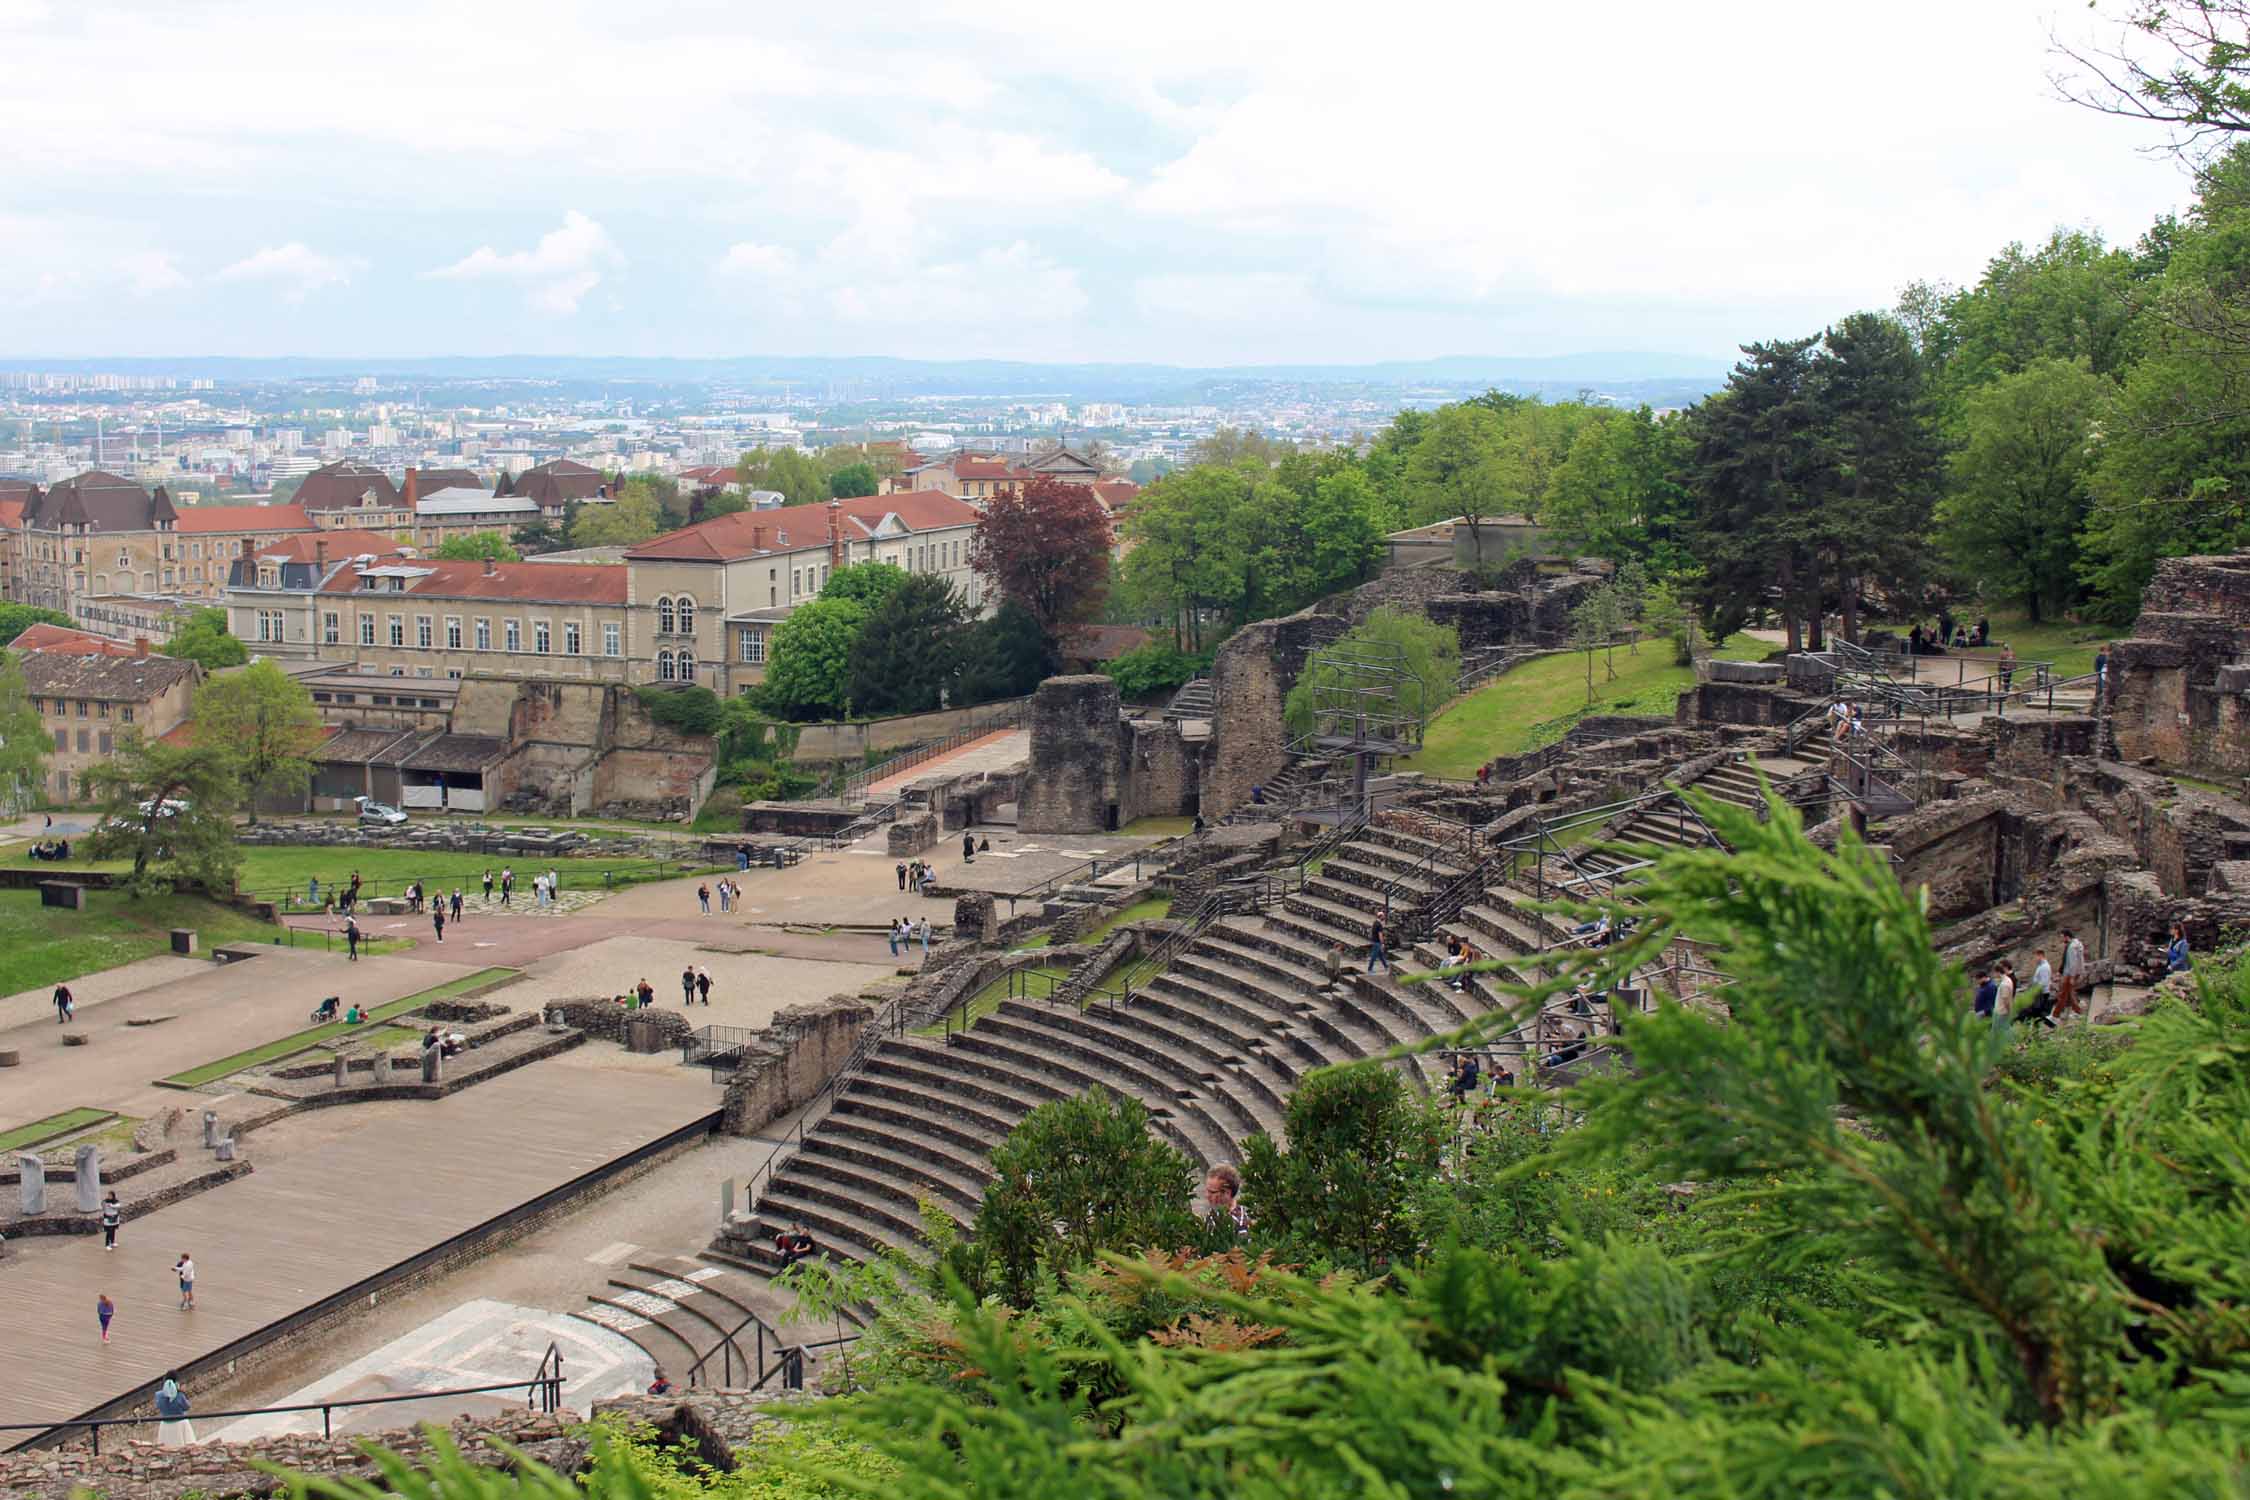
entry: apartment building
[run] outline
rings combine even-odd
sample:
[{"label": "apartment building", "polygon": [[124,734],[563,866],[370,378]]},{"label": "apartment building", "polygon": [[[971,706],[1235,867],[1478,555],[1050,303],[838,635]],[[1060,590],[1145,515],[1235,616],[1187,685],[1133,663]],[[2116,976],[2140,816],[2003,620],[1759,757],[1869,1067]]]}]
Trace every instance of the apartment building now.
[{"label": "apartment building", "polygon": [[46,797],[57,804],[91,800],[86,783],[87,774],[110,759],[121,737],[136,733],[154,738],[172,730],[191,715],[194,690],[203,678],[202,668],[194,662],[148,653],[145,641],[130,655],[72,648],[23,650],[21,657],[29,702],[54,742],[46,773]]},{"label": "apartment building", "polygon": [[794,608],[816,596],[835,568],[865,561],[889,561],[911,572],[939,574],[955,586],[974,609],[984,606],[983,582],[969,566],[970,543],[979,514],[974,505],[944,492],[922,491],[746,511],[704,521],[630,548],[625,555],[635,609],[631,654],[652,665],[656,681],[698,681],[725,694],[762,681],[773,629]]}]

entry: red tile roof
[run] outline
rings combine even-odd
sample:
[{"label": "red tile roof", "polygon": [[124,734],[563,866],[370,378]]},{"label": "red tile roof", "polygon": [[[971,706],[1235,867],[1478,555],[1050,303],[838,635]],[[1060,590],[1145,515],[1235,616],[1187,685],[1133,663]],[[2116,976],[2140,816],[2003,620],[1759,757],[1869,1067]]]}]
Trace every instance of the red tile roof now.
[{"label": "red tile roof", "polygon": [[[738,512],[691,525],[632,547],[626,555],[629,560],[719,561],[777,551],[794,551],[827,545],[829,505],[820,503]],[[908,531],[919,532],[975,524],[980,513],[965,501],[939,491],[911,491],[841,500],[835,504],[846,540],[866,541],[887,516],[895,514]],[[781,543],[781,533],[788,533],[789,543]]]},{"label": "red tile roof", "polygon": [[714,486],[731,486],[739,481],[735,468],[726,466],[704,465],[691,467],[681,471],[681,477],[701,485]]},{"label": "red tile roof", "polygon": [[409,578],[404,592],[363,588],[358,567],[344,567],[319,590],[325,595],[354,595],[372,600],[408,598],[453,598],[502,602],[545,602],[563,604],[621,605],[627,602],[628,570],[619,564],[497,563],[489,574],[482,562],[429,559],[378,558],[376,566],[408,568],[427,575]]},{"label": "red tile roof", "polygon": [[252,533],[274,531],[310,531],[312,523],[302,505],[282,505],[191,506],[178,509],[176,527],[180,533]]},{"label": "red tile roof", "polygon": [[39,651],[81,655],[133,656],[138,654],[133,646],[87,632],[39,621],[25,629],[9,644],[18,651]]},{"label": "red tile roof", "polygon": [[1115,511],[1123,509],[1130,505],[1138,496],[1141,486],[1129,481],[1102,481],[1091,486],[1097,496],[1108,509]]},{"label": "red tile roof", "polygon": [[25,501],[18,499],[0,501],[0,529],[16,530],[21,528]]},{"label": "red tile roof", "polygon": [[1030,480],[1034,475],[1026,471],[1020,470],[1005,462],[994,460],[960,460],[950,466],[957,479],[1004,480],[1022,482]]}]

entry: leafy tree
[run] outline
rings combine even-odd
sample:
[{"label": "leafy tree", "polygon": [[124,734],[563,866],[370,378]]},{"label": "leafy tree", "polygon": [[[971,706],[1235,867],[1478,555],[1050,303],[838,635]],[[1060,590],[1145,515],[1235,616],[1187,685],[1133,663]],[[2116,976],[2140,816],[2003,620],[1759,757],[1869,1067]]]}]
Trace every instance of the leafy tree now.
[{"label": "leafy tree", "polygon": [[820,504],[831,497],[827,472],[818,460],[793,448],[770,450],[761,447],[743,454],[734,467],[743,490],[767,490],[781,493],[789,505]]},{"label": "leafy tree", "polygon": [[250,823],[257,822],[257,798],[301,792],[311,779],[314,753],[322,740],[322,721],[308,689],[270,661],[259,661],[242,670],[211,678],[198,688],[193,703],[196,741],[220,746],[236,758]]},{"label": "leafy tree", "polygon": [[878,561],[867,561],[832,570],[819,593],[821,598],[849,600],[871,611],[912,576],[896,564]]},{"label": "leafy tree", "polygon": [[[1583,654],[1587,703],[1592,704],[1595,694],[1594,669],[1597,655],[1612,640],[1617,621],[1616,597],[1606,585],[1588,589],[1571,610],[1570,648]],[[1613,667],[1609,677],[1614,678]]]},{"label": "leafy tree", "polygon": [[1958,565],[1996,595],[2020,598],[2032,622],[2069,606],[2078,592],[2079,535],[2090,505],[2088,481],[2094,463],[2094,427],[2110,395],[2110,385],[2076,362],[2049,357],[1990,383],[1968,396],[1962,411],[1963,443],[1951,458],[1952,486],[1937,515],[1947,549]]},{"label": "leafy tree", "polygon": [[1039,1279],[1090,1264],[1097,1252],[1176,1247],[1190,1243],[1197,1231],[1188,1207],[1196,1176],[1185,1155],[1153,1134],[1143,1102],[1095,1087],[1076,1097],[1047,1101],[1036,1108],[991,1152],[991,1176],[968,1240],[953,1249],[950,1265],[968,1286],[1018,1309],[1030,1306]]},{"label": "leafy tree", "polygon": [[69,615],[51,609],[12,603],[0,603],[0,646],[8,645],[34,624],[45,623],[75,629]]},{"label": "leafy tree", "polygon": [[303,476],[276,477],[271,483],[268,496],[270,503],[274,505],[283,505],[292,502],[303,481]]},{"label": "leafy tree", "polygon": [[240,760],[233,747],[198,738],[194,744],[176,745],[130,733],[120,742],[112,759],[87,773],[87,787],[103,804],[102,819],[87,840],[88,852],[96,859],[130,858],[133,864],[125,884],[136,895],[162,895],[182,885],[216,895],[231,894],[240,860],[231,820],[241,789]]},{"label": "leafy tree", "polygon": [[1405,1205],[1421,1181],[1438,1170],[1445,1127],[1429,1106],[1414,1102],[1398,1073],[1388,1068],[1323,1069],[1302,1080],[1289,1097],[1285,1117],[1285,1147],[1262,1133],[1244,1141],[1243,1202],[1253,1212],[1258,1243],[1295,1262],[1326,1260],[1364,1272],[1379,1272],[1414,1258],[1419,1248]]},{"label": "leafy tree", "polygon": [[658,536],[663,529],[663,514],[654,491],[640,478],[626,482],[612,501],[581,505],[568,524],[568,536],[572,548],[631,546]]},{"label": "leafy tree", "polygon": [[621,495],[627,488],[645,495],[654,502],[659,518],[659,530],[665,530],[685,523],[689,518],[689,503],[677,478],[667,474],[649,472],[628,476],[619,475],[614,492]]},{"label": "leafy tree", "polygon": [[2057,49],[2074,67],[2076,75],[2059,81],[2064,96],[2096,112],[2169,127],[2176,148],[2190,154],[2220,147],[2250,128],[2250,5],[2243,0],[2131,0],[2121,8],[2128,35],[2137,31],[2149,44],[2100,51],[2059,45]]},{"label": "leafy tree", "polygon": [[1122,697],[1131,702],[1143,701],[1174,691],[1192,679],[1209,671],[1212,661],[1210,653],[1187,653],[1159,642],[1121,654],[1102,669],[1117,682]]},{"label": "leafy tree", "polygon": [[242,641],[228,634],[226,611],[215,607],[195,609],[162,648],[163,654],[197,662],[208,671],[244,664],[249,658],[249,651]]},{"label": "leafy tree", "polygon": [[22,662],[16,653],[0,650],[0,803],[18,810],[44,798],[47,759],[53,745],[41,717],[31,703]]},{"label": "leafy tree", "polygon": [[1211,465],[1237,467],[1246,461],[1253,468],[1270,467],[1297,450],[1290,440],[1270,438],[1256,431],[1221,426],[1213,434],[1196,442],[1188,452],[1189,465]]},{"label": "leafy tree", "polygon": [[1362,707],[1424,722],[1452,697],[1459,674],[1459,638],[1455,627],[1434,623],[1417,612],[1382,605],[1335,643],[1335,649],[1315,652],[1284,701],[1284,717],[1292,736],[1313,732],[1336,690],[1358,686],[1355,671],[1337,660],[1343,654],[1389,659],[1402,669],[1387,698],[1361,699]]},{"label": "leafy tree", "polygon": [[565,549],[570,545],[568,521],[559,525],[543,516],[538,519],[520,524],[513,528],[510,536],[511,546],[519,556],[527,557]]},{"label": "leafy tree", "polygon": [[849,670],[849,700],[860,713],[899,714],[923,712],[941,707],[941,696],[955,685],[960,669],[968,618],[967,604],[949,582],[935,574],[911,574],[877,601],[853,644]]},{"label": "leafy tree", "polygon": [[1005,598],[1022,604],[1051,638],[1064,626],[1085,619],[1098,609],[1109,586],[1111,535],[1108,513],[1089,487],[1044,476],[1028,481],[1019,491],[990,499],[972,535],[971,564]]},{"label": "leafy tree", "polygon": [[868,615],[865,605],[848,598],[816,598],[791,611],[773,630],[770,658],[760,697],[775,712],[797,720],[846,717],[851,711],[850,668],[853,650]]},{"label": "leafy tree", "polygon": [[1438,409],[1407,458],[1404,478],[1417,524],[1428,524],[1459,517],[1473,529],[1475,564],[1483,563],[1481,523],[1484,519],[1524,508],[1527,479],[1519,453],[1511,453],[1503,441],[1502,419],[1488,407],[1464,403]]},{"label": "leafy tree", "polygon": [[711,735],[719,733],[723,725],[726,704],[735,700],[722,700],[710,689],[697,684],[663,685],[648,684],[636,688],[636,700],[655,722],[682,734]]},{"label": "leafy tree", "polygon": [[1561,546],[1574,553],[1619,561],[1638,560],[1661,572],[1677,571],[1689,559],[1684,537],[1689,523],[1689,499],[1677,476],[1687,463],[1687,423],[1658,421],[1646,406],[1634,412],[1617,414],[1582,425],[1554,476],[1541,517]]},{"label": "leafy tree", "polygon": [[690,498],[687,520],[691,524],[751,509],[751,502],[747,495],[738,489],[710,487],[695,490]]},{"label": "leafy tree", "polygon": [[1175,645],[1201,650],[1209,615],[1236,613],[1243,587],[1243,557],[1233,535],[1251,493],[1250,480],[1242,470],[1207,463],[1184,469],[1151,486],[1137,500],[1124,523],[1129,546],[1122,568],[1126,590],[1143,611],[1170,617]]},{"label": "leafy tree", "polygon": [[2031,248],[2013,242],[1991,261],[1977,284],[1956,294],[1944,305],[1942,339],[1946,384],[1956,400],[1973,389],[2049,358],[2082,363],[2095,375],[2116,376],[2136,358],[2134,292],[2143,270],[2130,253],[2107,246],[2097,232],[2057,229],[2044,244]]},{"label": "leafy tree", "polygon": [[522,555],[500,532],[480,531],[447,537],[440,542],[433,554],[436,558],[451,560],[469,560],[520,561]]},{"label": "leafy tree", "polygon": [[1061,661],[1053,639],[1022,604],[1004,600],[994,614],[978,622],[971,632],[963,652],[960,703],[981,703],[1027,695],[1060,670]]},{"label": "leafy tree", "polygon": [[840,499],[876,495],[880,489],[880,480],[873,466],[864,462],[857,462],[835,470],[828,475],[829,492],[832,497]]}]

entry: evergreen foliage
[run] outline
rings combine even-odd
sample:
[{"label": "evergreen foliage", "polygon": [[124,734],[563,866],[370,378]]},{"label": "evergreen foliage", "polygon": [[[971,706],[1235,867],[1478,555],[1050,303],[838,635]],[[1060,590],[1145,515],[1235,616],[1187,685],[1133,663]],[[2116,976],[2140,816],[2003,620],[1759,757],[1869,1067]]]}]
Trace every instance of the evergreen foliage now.
[{"label": "evergreen foliage", "polygon": [[[1368,706],[1408,717],[1429,718],[1452,696],[1459,674],[1459,633],[1451,626],[1432,622],[1419,613],[1383,605],[1371,612],[1365,620],[1334,643],[1340,650],[1366,652],[1396,660],[1405,673],[1388,699]],[[1284,720],[1293,736],[1312,732],[1323,695],[1354,682],[1351,670],[1316,652],[1284,700]]]}]

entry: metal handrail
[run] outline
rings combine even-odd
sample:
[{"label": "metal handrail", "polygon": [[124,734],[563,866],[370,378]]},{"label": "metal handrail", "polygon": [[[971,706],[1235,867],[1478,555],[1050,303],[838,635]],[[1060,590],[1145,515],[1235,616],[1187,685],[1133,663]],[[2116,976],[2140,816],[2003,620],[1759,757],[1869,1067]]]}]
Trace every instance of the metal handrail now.
[{"label": "metal handrail", "polygon": [[1010,701],[994,714],[966,725],[934,741],[910,749],[846,778],[840,795],[846,799],[880,781],[1001,728],[1021,725],[1026,699],[1015,699]]},{"label": "metal handrail", "polygon": [[[560,1411],[564,1361],[558,1344],[551,1342],[531,1379],[474,1386],[252,1408],[192,1413],[198,1419],[207,1420],[318,1411],[322,1413],[323,1438],[333,1438],[332,1413],[336,1410],[521,1390],[526,1392],[526,1405],[548,1415]],[[93,1456],[99,1457],[101,1432],[104,1427],[140,1427],[162,1419],[146,1416],[68,1419],[60,1422],[0,1423],[0,1432],[30,1432],[55,1434],[83,1428],[89,1431]]]},{"label": "metal handrail", "polygon": [[746,1204],[754,1212],[760,1200],[761,1183],[769,1187],[783,1165],[802,1147],[807,1123],[815,1106],[825,1099],[833,1101],[886,1037],[904,1034],[904,1012],[899,997],[886,1001],[859,1034],[842,1064],[827,1078],[801,1108],[789,1133],[751,1177],[746,1190]]}]

